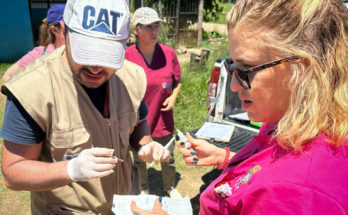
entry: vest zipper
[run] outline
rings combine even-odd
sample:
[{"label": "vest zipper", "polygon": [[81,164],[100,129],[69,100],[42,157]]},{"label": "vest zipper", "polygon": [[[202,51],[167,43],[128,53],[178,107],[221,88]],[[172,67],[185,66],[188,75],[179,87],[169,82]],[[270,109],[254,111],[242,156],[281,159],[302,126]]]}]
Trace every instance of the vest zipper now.
[{"label": "vest zipper", "polygon": [[[114,156],[118,157],[119,158],[120,156],[121,155],[117,154],[116,146],[115,148],[114,143],[112,132],[111,129],[111,121],[110,116],[111,118],[109,103],[109,84],[107,84],[106,89],[106,93],[105,100],[104,104],[103,115],[106,120],[108,129],[109,137],[110,138],[108,138],[111,144],[111,146],[114,150]],[[117,190],[117,187],[116,180],[112,180],[112,183],[113,189],[116,193]],[[113,173],[114,178],[116,179],[116,173]],[[120,149],[118,149],[118,152],[119,152]]]},{"label": "vest zipper", "polygon": [[[110,136],[111,134],[111,125],[110,118],[105,119],[107,120],[107,126],[109,130]],[[112,139],[112,138],[111,137],[111,139]]]}]

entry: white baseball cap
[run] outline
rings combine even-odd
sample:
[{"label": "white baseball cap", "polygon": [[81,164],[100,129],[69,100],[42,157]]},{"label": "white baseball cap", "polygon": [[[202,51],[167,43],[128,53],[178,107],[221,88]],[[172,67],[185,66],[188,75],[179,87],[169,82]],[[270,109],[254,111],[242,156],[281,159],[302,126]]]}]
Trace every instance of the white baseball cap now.
[{"label": "white baseball cap", "polygon": [[64,21],[69,30],[69,34],[72,57],[75,62],[82,65],[100,66],[114,69],[116,70],[122,67],[124,59],[126,45],[126,41],[129,35],[129,20],[130,15],[128,6],[125,0],[68,0],[64,12]]},{"label": "white baseball cap", "polygon": [[136,26],[137,24],[148,25],[155,22],[163,22],[163,20],[159,18],[158,14],[154,9],[147,7],[141,7],[136,10],[133,15],[133,25]]}]

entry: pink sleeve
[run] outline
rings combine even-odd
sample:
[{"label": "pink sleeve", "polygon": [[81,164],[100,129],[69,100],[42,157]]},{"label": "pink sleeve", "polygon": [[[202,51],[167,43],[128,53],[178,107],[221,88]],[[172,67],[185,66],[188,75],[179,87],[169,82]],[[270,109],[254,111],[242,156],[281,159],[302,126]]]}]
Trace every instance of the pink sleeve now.
[{"label": "pink sleeve", "polygon": [[44,46],[38,46],[40,47],[35,47],[33,50],[29,52],[20,59],[17,62],[17,64],[20,68],[23,67],[28,64],[35,59],[40,56],[41,56],[42,53],[44,49]]},{"label": "pink sleeve", "polygon": [[243,197],[241,215],[261,215],[265,214],[269,215],[290,214],[303,214],[310,215],[329,214],[342,215],[346,213],[342,205],[337,200],[341,196],[334,196],[334,198],[330,197],[328,194],[319,192],[319,191],[311,188],[290,183],[285,183],[275,182],[265,185],[261,189],[260,187],[247,195]]},{"label": "pink sleeve", "polygon": [[179,64],[177,56],[174,50],[172,50],[172,58],[173,72],[175,80],[175,81],[179,81],[177,80],[181,79],[181,71],[180,64]]}]

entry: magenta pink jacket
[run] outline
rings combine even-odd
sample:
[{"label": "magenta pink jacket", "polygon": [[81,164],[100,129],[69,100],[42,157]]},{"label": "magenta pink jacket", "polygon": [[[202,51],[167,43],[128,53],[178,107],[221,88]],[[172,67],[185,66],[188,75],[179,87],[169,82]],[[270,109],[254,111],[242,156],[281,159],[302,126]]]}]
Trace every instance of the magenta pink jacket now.
[{"label": "magenta pink jacket", "polygon": [[[252,215],[281,215],[285,214],[308,215],[332,214],[339,215],[348,213],[348,149],[347,144],[338,148],[333,147],[327,143],[327,136],[323,134],[319,136],[304,147],[302,151],[291,152],[284,149],[277,145],[274,139],[271,143],[269,133],[273,128],[271,125],[265,125],[257,136],[253,140],[231,159],[229,165],[217,179],[211,183],[209,187],[203,192],[200,198],[200,214],[205,215],[212,214],[216,215],[220,214],[231,215],[237,214]],[[213,189],[223,184],[229,191],[222,194],[226,193],[230,196],[219,194]]]}]

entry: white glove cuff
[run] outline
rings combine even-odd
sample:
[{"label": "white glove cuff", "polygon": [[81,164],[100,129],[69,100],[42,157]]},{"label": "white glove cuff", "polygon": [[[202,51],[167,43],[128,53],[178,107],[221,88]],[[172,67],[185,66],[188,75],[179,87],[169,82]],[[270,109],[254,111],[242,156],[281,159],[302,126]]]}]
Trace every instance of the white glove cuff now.
[{"label": "white glove cuff", "polygon": [[74,166],[75,159],[73,159],[69,161],[67,167],[67,171],[68,175],[72,181],[75,181],[76,178],[74,174],[74,170],[73,166]]},{"label": "white glove cuff", "polygon": [[144,148],[148,146],[149,144],[153,142],[153,140],[151,140],[151,141],[145,144],[141,145],[138,151],[138,153]]}]

